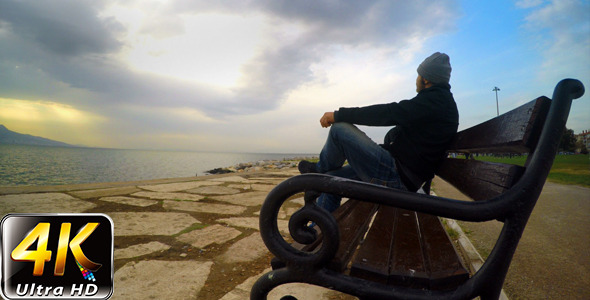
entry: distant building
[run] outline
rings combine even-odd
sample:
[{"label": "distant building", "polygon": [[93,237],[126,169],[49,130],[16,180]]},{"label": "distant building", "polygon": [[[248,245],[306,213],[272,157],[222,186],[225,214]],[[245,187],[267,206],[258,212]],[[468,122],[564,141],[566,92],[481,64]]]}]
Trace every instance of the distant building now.
[{"label": "distant building", "polygon": [[576,136],[576,140],[579,142],[581,141],[586,147],[587,150],[590,150],[590,132],[589,130],[585,130],[581,133],[574,136]]}]

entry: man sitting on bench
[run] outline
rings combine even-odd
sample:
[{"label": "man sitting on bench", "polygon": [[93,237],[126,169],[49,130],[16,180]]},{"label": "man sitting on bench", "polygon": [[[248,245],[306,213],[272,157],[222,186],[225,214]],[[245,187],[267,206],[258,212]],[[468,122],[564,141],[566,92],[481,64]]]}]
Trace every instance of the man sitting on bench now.
[{"label": "man sitting on bench", "polygon": [[[397,102],[353,108],[342,108],[333,112],[326,112],[319,121],[324,128],[331,127],[327,140],[320,154],[318,163],[300,161],[298,168],[301,173],[321,173],[383,185],[393,188],[412,191],[418,190],[424,182],[432,178],[436,167],[445,156],[447,148],[458,129],[458,112],[449,84],[451,69],[448,55],[436,52],[424,60],[417,69],[416,90],[418,94],[414,98]],[[396,126],[386,134],[383,145],[377,144],[353,124],[373,126]],[[340,206],[341,197],[330,194],[322,194],[317,201],[318,205],[331,212]],[[346,160],[349,165],[343,166]]]}]

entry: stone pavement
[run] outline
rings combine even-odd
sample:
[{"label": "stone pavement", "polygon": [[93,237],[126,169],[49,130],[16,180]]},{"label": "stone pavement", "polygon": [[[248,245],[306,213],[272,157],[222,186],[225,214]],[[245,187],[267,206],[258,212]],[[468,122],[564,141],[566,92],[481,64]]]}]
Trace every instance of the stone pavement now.
[{"label": "stone pavement", "polygon": [[[238,173],[197,177],[122,183],[108,183],[38,187],[0,187],[0,216],[10,213],[104,213],[110,216],[114,223],[115,288],[112,299],[220,299],[225,300],[248,299],[250,288],[256,279],[269,270],[270,255],[258,233],[258,212],[267,193],[277,184],[287,178],[297,174],[297,169],[292,168],[258,173]],[[274,290],[268,299],[278,299],[287,293],[303,299],[355,299],[326,289],[299,284],[290,284]],[[280,216],[279,225],[286,233],[288,216],[303,205],[302,195],[286,203]]]}]

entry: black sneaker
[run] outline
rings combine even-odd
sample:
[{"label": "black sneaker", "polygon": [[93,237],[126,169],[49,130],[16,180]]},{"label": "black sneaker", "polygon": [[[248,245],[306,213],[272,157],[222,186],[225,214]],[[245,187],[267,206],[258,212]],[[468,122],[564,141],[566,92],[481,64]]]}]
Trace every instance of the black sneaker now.
[{"label": "black sneaker", "polygon": [[312,173],[318,173],[316,164],[305,160],[303,160],[299,162],[298,166],[298,170],[299,170],[301,174]]}]

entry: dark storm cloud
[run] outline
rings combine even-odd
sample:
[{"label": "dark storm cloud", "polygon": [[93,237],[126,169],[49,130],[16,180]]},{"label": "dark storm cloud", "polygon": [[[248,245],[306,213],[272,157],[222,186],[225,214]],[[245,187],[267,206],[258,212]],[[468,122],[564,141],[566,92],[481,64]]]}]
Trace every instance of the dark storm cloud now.
[{"label": "dark storm cloud", "polygon": [[183,0],[170,3],[170,11],[200,13],[216,11],[244,14],[260,11],[272,16],[278,20],[297,23],[305,24],[306,30],[300,42],[307,43],[326,43],[385,45],[400,44],[417,35],[429,36],[437,32],[443,32],[453,28],[458,6],[457,1],[449,0],[433,2],[424,0],[408,1],[374,0],[361,1],[351,0],[335,0],[327,1],[305,0],[296,1],[286,0],[274,0],[244,1],[238,0],[218,2],[214,1],[204,1]]},{"label": "dark storm cloud", "polygon": [[[142,33],[163,36],[182,33],[183,28],[177,16],[213,12],[218,12],[242,15],[262,13],[278,25],[291,22],[301,30],[293,40],[278,43],[278,36],[273,46],[263,49],[242,67],[242,84],[229,91],[219,91],[207,86],[133,71],[115,57],[126,45],[120,37],[128,30],[116,20],[100,17],[100,10],[106,5],[106,1],[13,1],[5,0],[0,3],[0,44],[8,46],[0,47],[0,67],[4,70],[0,76],[0,97],[9,97],[31,99],[39,98],[62,102],[89,109],[95,106],[97,110],[120,104],[159,107],[191,107],[213,116],[254,113],[276,108],[290,91],[314,79],[310,67],[332,54],[334,47],[380,47],[393,48],[403,46],[417,36],[425,38],[438,32],[449,30],[452,26],[453,2],[405,1],[236,1],[173,1],[163,5],[154,19],[165,23],[165,30],[159,30],[157,24],[144,24]],[[72,96],[65,89],[88,91],[93,96],[86,99]]]},{"label": "dark storm cloud", "polygon": [[[0,43],[5,46],[0,47],[0,66],[3,70],[0,74],[0,97],[32,99],[44,99],[62,102],[84,109],[100,109],[106,106],[121,104],[140,104],[150,106],[179,106],[194,105],[203,102],[220,102],[216,95],[209,88],[180,81],[174,81],[153,75],[141,74],[132,71],[111,56],[124,46],[116,37],[124,28],[113,19],[100,19],[98,15],[99,1],[73,1],[0,1]],[[94,99],[99,99],[100,103],[91,102],[87,99],[69,98],[63,89],[78,89],[90,92]],[[204,105],[208,109],[213,109],[213,105]]]},{"label": "dark storm cloud", "polygon": [[281,45],[275,49],[268,49],[244,66],[244,74],[250,74],[246,85],[239,91],[245,102],[258,106],[262,109],[275,106],[287,92],[312,79],[311,65],[320,61],[332,52],[334,46],[353,47],[384,47],[391,48],[402,47],[418,35],[425,38],[438,32],[452,29],[451,7],[448,3],[440,2],[435,4],[425,1],[272,1],[268,1],[253,2],[253,5],[282,21],[287,20],[296,24],[304,24],[304,30],[299,37],[290,43]]},{"label": "dark storm cloud", "polygon": [[391,48],[402,47],[417,37],[426,38],[435,34],[452,29],[454,25],[454,12],[457,8],[454,1],[442,1],[435,3],[428,1],[300,1],[277,0],[257,1],[226,1],[221,3],[208,1],[187,1],[173,3],[178,11],[186,13],[200,13],[214,11],[237,13],[260,11],[273,17],[277,24],[287,22],[300,26],[303,30],[295,40],[276,44],[276,48],[267,48],[243,67],[242,71],[246,76],[244,85],[236,90],[237,98],[233,99],[241,111],[267,110],[276,107],[288,92],[313,79],[310,67],[313,63],[320,62],[334,50],[334,46],[347,47],[380,47]]},{"label": "dark storm cloud", "polygon": [[3,0],[0,4],[0,17],[14,33],[27,39],[32,39],[42,48],[57,54],[69,56],[93,53],[103,53],[114,52],[120,49],[121,44],[113,35],[123,28],[114,20],[110,19],[102,20],[97,17],[97,8],[103,1],[86,1],[70,0],[48,1],[19,1]]}]

